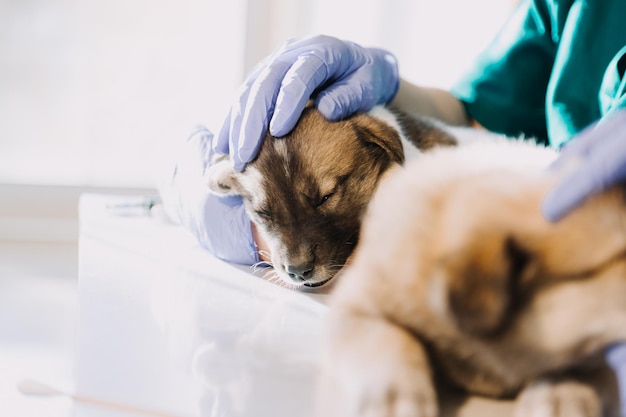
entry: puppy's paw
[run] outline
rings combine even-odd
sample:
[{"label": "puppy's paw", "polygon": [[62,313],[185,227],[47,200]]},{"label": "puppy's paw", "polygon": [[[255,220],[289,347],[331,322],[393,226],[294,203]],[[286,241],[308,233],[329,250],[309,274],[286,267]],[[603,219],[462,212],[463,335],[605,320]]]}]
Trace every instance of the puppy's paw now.
[{"label": "puppy's paw", "polygon": [[517,401],[515,417],[601,417],[601,402],[596,391],[590,386],[580,382],[572,380],[551,381],[542,380],[532,384],[522,391]]},{"label": "puppy's paw", "polygon": [[403,330],[382,322],[375,323],[371,322],[362,326],[356,320],[349,323],[334,341],[333,349],[323,367],[322,378],[319,388],[321,406],[317,415],[327,417],[438,417],[437,397],[432,380],[430,366],[424,348],[414,337]]},{"label": "puppy's paw", "polygon": [[325,379],[321,390],[322,406],[317,415],[327,417],[345,417],[349,416],[370,417],[438,417],[437,397],[428,372],[415,369],[397,368],[385,370],[383,375],[379,369],[360,369],[356,372],[352,372],[348,375],[344,371],[342,375],[334,375],[335,380]]},{"label": "puppy's paw", "polygon": [[369,378],[363,377],[357,385],[358,388],[351,393],[348,402],[352,404],[351,408],[355,411],[354,415],[372,417],[436,417],[438,413],[437,401],[435,391],[427,371],[419,369],[407,369],[397,368],[388,370],[385,375],[373,376]]}]

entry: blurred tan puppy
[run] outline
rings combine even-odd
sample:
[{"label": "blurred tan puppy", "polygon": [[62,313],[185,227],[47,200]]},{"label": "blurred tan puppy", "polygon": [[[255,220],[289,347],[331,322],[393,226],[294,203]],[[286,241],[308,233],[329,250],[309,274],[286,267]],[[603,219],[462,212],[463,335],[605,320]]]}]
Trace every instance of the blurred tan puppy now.
[{"label": "blurred tan puppy", "polygon": [[477,140],[474,145],[439,149],[385,175],[366,214],[360,240],[351,263],[341,274],[331,298],[330,331],[320,383],[320,417],[358,416],[377,417],[433,417],[439,415],[437,387],[451,385],[469,393],[499,398],[517,398],[516,413],[517,417],[596,416],[610,413],[594,387],[570,375],[571,370],[580,366],[594,367],[602,349],[613,342],[626,339],[626,214],[623,190],[615,188],[591,199],[556,224],[545,222],[539,210],[541,199],[557,179],[543,170],[556,155],[550,150],[518,141]]}]

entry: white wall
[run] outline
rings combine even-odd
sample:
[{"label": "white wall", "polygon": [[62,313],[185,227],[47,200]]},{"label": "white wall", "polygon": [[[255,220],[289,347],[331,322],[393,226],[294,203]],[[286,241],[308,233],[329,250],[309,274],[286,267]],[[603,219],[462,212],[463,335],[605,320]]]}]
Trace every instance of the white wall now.
[{"label": "white wall", "polygon": [[323,33],[358,42],[364,45],[383,47],[391,51],[399,58],[401,72],[404,77],[417,83],[442,87],[449,87],[479,51],[489,42],[509,15],[517,0],[320,0],[295,2],[291,0],[252,0],[258,20],[249,26],[253,31],[253,36],[248,35],[248,45],[252,46],[248,54],[248,62],[257,62],[285,40],[291,37]]},{"label": "white wall", "polygon": [[457,77],[469,61],[498,28],[511,6],[511,0],[228,0],[98,0],[0,0],[0,183],[77,186],[153,187],[154,167],[161,149],[176,141],[182,141],[197,122],[217,130],[236,90],[248,69],[289,37],[325,33],[369,45],[388,48],[398,56],[403,76],[415,82],[446,87]]},{"label": "white wall", "polygon": [[241,81],[243,74],[243,46],[245,30],[245,0],[189,0],[170,1],[166,0],[21,0],[17,1],[0,1],[0,183],[49,184],[92,186],[152,186],[155,152],[170,140],[183,140],[196,122],[216,126],[226,113],[227,100]]}]

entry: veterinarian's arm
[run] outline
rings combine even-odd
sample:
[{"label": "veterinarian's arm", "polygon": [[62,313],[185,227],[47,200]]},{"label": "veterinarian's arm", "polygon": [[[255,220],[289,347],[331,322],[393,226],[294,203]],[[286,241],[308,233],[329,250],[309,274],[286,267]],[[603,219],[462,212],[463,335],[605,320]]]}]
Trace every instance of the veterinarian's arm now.
[{"label": "veterinarian's arm", "polygon": [[583,131],[565,147],[561,155],[550,169],[557,171],[565,171],[565,176],[560,182],[545,198],[542,204],[542,212],[549,221],[556,221],[578,206],[588,197],[604,190],[626,179],[626,109],[618,111],[609,117]]},{"label": "veterinarian's arm", "polygon": [[231,155],[236,170],[241,171],[257,154],[267,129],[274,136],[284,136],[292,130],[309,100],[314,95],[315,105],[328,120],[339,120],[357,111],[368,111],[377,104],[389,102],[397,92],[399,84],[398,68],[395,57],[387,51],[375,48],[366,48],[354,43],[327,36],[315,36],[309,38],[290,40],[254,68],[242,87],[221,129],[214,145],[217,152]]},{"label": "veterinarian's arm", "polygon": [[448,91],[436,88],[423,87],[412,84],[405,80],[400,79],[400,87],[394,99],[391,104],[410,114],[432,117],[450,125],[461,126],[468,126],[471,122],[462,103],[453,95]]},{"label": "veterinarian's arm", "polygon": [[240,197],[221,197],[210,193],[204,173],[210,161],[212,133],[205,128],[198,128],[181,147],[179,154],[175,155],[159,175],[158,188],[164,208],[170,219],[188,229],[201,245],[216,257],[234,263],[250,265],[259,261],[256,245],[253,240],[250,220],[245,211]]}]

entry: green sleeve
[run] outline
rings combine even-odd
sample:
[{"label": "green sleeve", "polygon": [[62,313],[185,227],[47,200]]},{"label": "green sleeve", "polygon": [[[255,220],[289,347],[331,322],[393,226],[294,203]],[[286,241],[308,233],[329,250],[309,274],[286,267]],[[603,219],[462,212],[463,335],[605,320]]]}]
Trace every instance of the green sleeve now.
[{"label": "green sleeve", "polygon": [[491,44],[477,59],[474,65],[452,89],[452,93],[463,102],[470,117],[490,130],[514,136],[520,135],[533,136],[541,142],[547,143],[546,112],[546,92],[556,51],[556,47],[553,37],[559,23],[558,13],[542,0],[523,0]]},{"label": "green sleeve", "polygon": [[599,99],[602,115],[607,116],[620,109],[626,109],[626,46],[624,46],[615,56],[611,61],[603,78],[599,94]]}]

